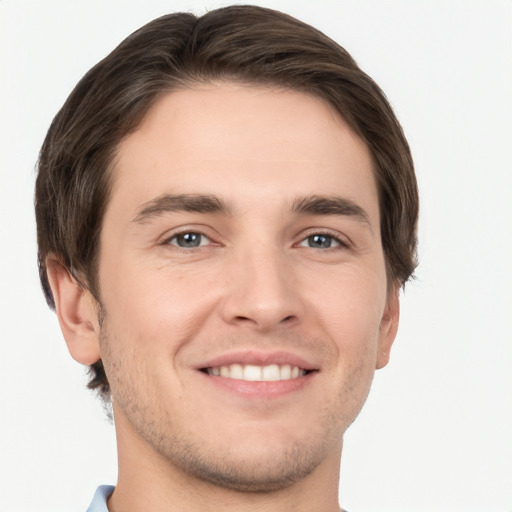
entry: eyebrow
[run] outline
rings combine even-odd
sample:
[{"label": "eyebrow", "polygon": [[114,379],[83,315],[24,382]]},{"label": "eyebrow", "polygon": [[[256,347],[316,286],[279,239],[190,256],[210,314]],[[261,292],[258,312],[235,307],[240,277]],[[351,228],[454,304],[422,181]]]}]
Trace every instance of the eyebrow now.
[{"label": "eyebrow", "polygon": [[307,196],[309,197],[299,198],[294,201],[292,208],[292,212],[303,215],[307,214],[320,216],[325,215],[345,216],[352,217],[359,221],[367,224],[371,227],[369,217],[366,211],[353,201],[347,198],[338,196]]},{"label": "eyebrow", "polygon": [[212,195],[190,194],[179,194],[177,195],[165,194],[142,205],[142,207],[138,212],[132,222],[141,223],[162,215],[166,213],[177,212],[206,213],[214,213],[227,215],[232,213],[232,209],[224,202],[217,197]]},{"label": "eyebrow", "polygon": [[[234,209],[215,195],[191,194],[165,194],[143,204],[132,222],[142,223],[166,213],[179,212],[204,213],[211,213],[229,215],[233,215]],[[292,204],[291,212],[298,215],[331,216],[345,216],[352,217],[371,226],[368,215],[365,210],[350,199],[338,196],[318,196],[314,195],[295,199]]]}]

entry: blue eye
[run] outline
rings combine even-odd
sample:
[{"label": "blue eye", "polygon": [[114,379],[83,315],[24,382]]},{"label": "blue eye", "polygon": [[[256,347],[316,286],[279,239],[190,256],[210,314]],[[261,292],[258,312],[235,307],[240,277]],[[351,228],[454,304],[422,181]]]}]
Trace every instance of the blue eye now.
[{"label": "blue eye", "polygon": [[204,235],[200,233],[192,232],[186,232],[175,235],[169,239],[168,243],[182,248],[196,248],[201,246],[206,245],[210,242],[208,238]]},{"label": "blue eye", "polygon": [[318,249],[326,249],[339,246],[341,245],[340,241],[334,237],[329,235],[323,234],[315,234],[310,236],[309,236],[300,243],[300,246],[313,248]]}]

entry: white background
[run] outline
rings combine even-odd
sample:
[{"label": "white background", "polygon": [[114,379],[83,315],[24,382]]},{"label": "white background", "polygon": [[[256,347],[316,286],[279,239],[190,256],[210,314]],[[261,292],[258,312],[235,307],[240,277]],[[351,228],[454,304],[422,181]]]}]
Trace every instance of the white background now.
[{"label": "white background", "polygon": [[[421,261],[417,281],[408,286],[402,301],[401,328],[389,367],[379,372],[365,410],[347,434],[342,464],[341,503],[352,512],[512,511],[512,344],[511,327],[512,197],[512,2],[508,0],[385,1],[327,0],[304,1],[278,0],[254,2],[285,11],[314,25],[342,44],[384,89],[397,112],[413,149],[421,193]],[[198,1],[46,1],[0,0],[0,478],[0,511],[85,511],[98,483],[116,483],[115,437],[96,398],[84,389],[84,370],[68,356],[55,316],[46,307],[38,283],[32,199],[36,156],[51,120],[80,76],[132,31],[154,17],[179,9],[198,13],[230,2]]]}]

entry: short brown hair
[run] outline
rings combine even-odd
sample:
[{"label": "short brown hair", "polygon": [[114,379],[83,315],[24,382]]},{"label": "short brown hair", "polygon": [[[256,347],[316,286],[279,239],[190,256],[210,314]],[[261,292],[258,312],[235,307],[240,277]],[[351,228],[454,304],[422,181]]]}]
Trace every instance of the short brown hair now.
[{"label": "short brown hair", "polygon": [[[41,282],[48,304],[55,306],[47,275],[46,261],[49,254],[57,257],[81,286],[90,290],[101,305],[97,279],[99,235],[111,185],[111,162],[121,140],[138,126],[150,107],[164,94],[196,84],[222,80],[284,88],[308,93],[327,101],[366,143],[372,155],[379,196],[382,240],[389,282],[403,285],[412,276],[416,263],[416,228],[418,212],[418,193],[411,154],[400,125],[382,91],[357,65],[348,52],[316,29],[281,12],[254,6],[232,6],[211,11],[200,17],[187,13],[170,14],[152,21],[129,36],[111,53],[91,69],[79,82],[53,121],[40,152],[35,200],[38,240],[38,259]],[[92,368],[90,386],[109,396],[108,382],[100,359]]]}]

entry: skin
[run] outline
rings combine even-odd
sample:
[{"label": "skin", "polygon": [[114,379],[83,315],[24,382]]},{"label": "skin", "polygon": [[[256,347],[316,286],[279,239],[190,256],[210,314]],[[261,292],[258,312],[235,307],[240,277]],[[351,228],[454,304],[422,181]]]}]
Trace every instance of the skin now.
[{"label": "skin", "polygon": [[[55,258],[49,260],[49,276],[57,304],[57,313],[72,356],[85,365],[102,359],[111,385],[119,455],[119,482],[109,502],[110,511],[199,511],[224,509],[242,511],[336,511],[343,434],[359,412],[367,396],[375,369],[386,365],[398,322],[398,287],[388,286],[380,236],[377,191],[368,148],[325,102],[302,93],[221,83],[170,93],[155,104],[136,131],[120,144],[115,166],[113,191],[105,214],[101,237],[99,280],[104,322],[98,325],[98,306],[88,291],[80,288]],[[274,362],[298,357],[311,372],[286,383],[252,383],[208,375],[202,370],[217,358],[247,361],[252,358]],[[355,205],[359,214],[330,213],[297,209],[298,200],[334,196]],[[183,211],[176,200],[161,199],[167,195],[183,198],[206,196],[224,205],[223,211]],[[184,232],[200,241],[198,247],[183,247]]]}]

